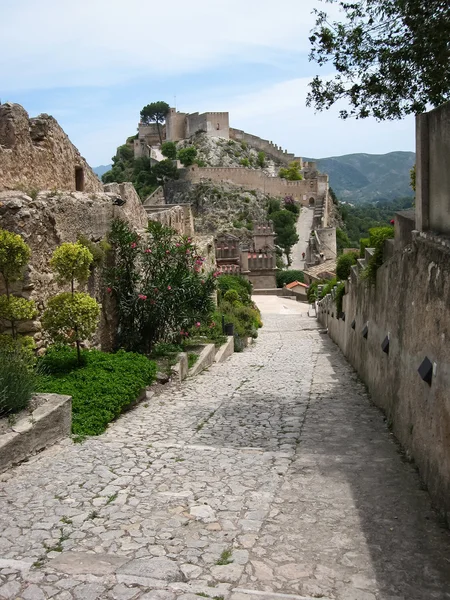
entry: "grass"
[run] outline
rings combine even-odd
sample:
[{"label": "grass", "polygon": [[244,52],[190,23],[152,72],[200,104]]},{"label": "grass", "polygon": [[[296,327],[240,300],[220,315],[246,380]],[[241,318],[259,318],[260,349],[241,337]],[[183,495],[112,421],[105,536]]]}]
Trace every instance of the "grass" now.
[{"label": "grass", "polygon": [[191,352],[189,352],[188,355],[188,367],[189,369],[192,368],[197,361],[199,355],[195,353]]},{"label": "grass", "polygon": [[82,352],[83,365],[78,367],[76,359],[76,351],[66,347],[62,348],[52,347],[38,364],[47,373],[38,377],[38,392],[72,395],[72,432],[79,442],[86,436],[101,434],[110,422],[116,418],[137,399],[142,390],[154,381],[156,374],[156,364],[139,354],[120,351],[115,354],[109,354],[96,350]]},{"label": "grass", "polygon": [[232,549],[225,549],[221,554],[220,558],[216,561],[216,565],[227,565],[232,563],[234,561],[231,559],[232,553]]},{"label": "grass", "polygon": [[107,505],[113,502],[117,499],[118,493],[116,492],[108,497],[106,503]]}]

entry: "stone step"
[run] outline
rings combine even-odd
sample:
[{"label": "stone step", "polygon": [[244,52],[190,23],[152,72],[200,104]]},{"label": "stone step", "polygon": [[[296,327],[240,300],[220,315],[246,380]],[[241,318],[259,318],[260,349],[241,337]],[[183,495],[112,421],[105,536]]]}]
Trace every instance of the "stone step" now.
[{"label": "stone step", "polygon": [[366,265],[368,262],[373,256],[375,252],[375,248],[365,248],[365,253],[364,260],[366,261]]}]

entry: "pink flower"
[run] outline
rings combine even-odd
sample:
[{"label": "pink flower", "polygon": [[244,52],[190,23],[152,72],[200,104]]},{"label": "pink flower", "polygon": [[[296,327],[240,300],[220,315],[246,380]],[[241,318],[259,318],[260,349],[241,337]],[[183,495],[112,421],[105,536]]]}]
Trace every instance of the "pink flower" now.
[{"label": "pink flower", "polygon": [[395,224],[395,220],[393,219],[390,221],[391,225],[394,225]]},{"label": "pink flower", "polygon": [[149,248],[148,247],[145,251],[145,253],[152,253],[152,250]]},{"label": "pink flower", "polygon": [[201,280],[201,284],[204,285],[205,283],[205,281],[203,280]]},{"label": "pink flower", "polygon": [[146,300],[147,298],[147,296],[142,294],[139,294],[138,297],[140,300]]},{"label": "pink flower", "polygon": [[112,290],[109,286],[107,289],[108,294],[109,293],[113,292],[112,291]]},{"label": "pink flower", "polygon": [[168,250],[166,250],[166,254],[169,254],[171,252]]},{"label": "pink flower", "polygon": [[172,289],[170,285],[168,285],[167,288],[169,290],[171,290]]},{"label": "pink flower", "polygon": [[200,327],[201,325],[201,323],[200,322],[196,322],[195,325],[196,327]]},{"label": "pink flower", "polygon": [[180,243],[176,243],[176,247],[179,247],[180,245]]},{"label": "pink flower", "polygon": [[213,322],[210,324],[210,328],[214,328],[216,326],[215,322]]},{"label": "pink flower", "polygon": [[159,289],[158,291],[158,288],[154,288],[154,292],[157,293],[158,293]]},{"label": "pink flower", "polygon": [[137,247],[137,243],[135,242],[134,242],[130,244],[131,248],[133,248],[133,249]]},{"label": "pink flower", "polygon": [[191,251],[188,249],[186,250],[186,254],[190,254]]}]

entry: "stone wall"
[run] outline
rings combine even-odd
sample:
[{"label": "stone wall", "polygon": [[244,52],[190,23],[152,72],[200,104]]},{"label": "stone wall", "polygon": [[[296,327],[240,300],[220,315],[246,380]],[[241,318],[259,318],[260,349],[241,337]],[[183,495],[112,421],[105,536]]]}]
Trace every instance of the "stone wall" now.
[{"label": "stone wall", "polygon": [[196,166],[192,166],[184,170],[181,180],[193,183],[198,183],[204,180],[209,180],[217,182],[231,182],[236,185],[240,185],[249,189],[257,189],[273,196],[280,196],[291,195],[304,206],[309,206],[312,201],[316,202],[320,198],[325,200],[328,189],[328,175],[320,175],[316,178],[312,179],[306,179],[299,181],[290,181],[277,177],[269,177],[259,170],[248,169],[241,167],[230,168],[212,167],[201,168]]},{"label": "stone wall", "polygon": [[[397,251],[377,271],[376,286],[371,287],[357,276],[355,268],[350,279],[346,284],[346,293],[343,299],[344,319],[337,319],[336,307],[330,295],[318,304],[318,320],[328,328],[328,333],[341,349],[367,386],[374,402],[385,412],[389,425],[409,456],[413,458],[436,506],[444,513],[450,523],[450,415],[449,400],[450,378],[450,244],[441,238],[424,233],[415,232],[409,245]],[[431,385],[422,380],[417,370],[426,357],[434,364]],[[389,338],[389,354],[384,353],[381,344]],[[367,326],[367,338],[362,334]]]},{"label": "stone wall", "polygon": [[[17,283],[13,292],[36,301],[40,314],[45,307],[48,298],[64,290],[68,291],[69,287],[62,288],[57,284],[49,265],[50,258],[56,247],[64,242],[75,242],[81,233],[91,241],[98,241],[104,239],[110,229],[112,220],[116,217],[127,220],[135,230],[144,230],[148,222],[148,217],[132,184],[107,184],[105,192],[87,194],[82,192],[48,191],[41,192],[34,198],[23,192],[11,191],[0,192],[0,227],[20,234],[31,248],[31,258],[23,281]],[[81,286],[80,290],[88,290],[103,306],[100,326],[95,343],[106,349],[111,348],[114,325],[114,317],[105,292],[100,270],[95,268],[86,286]],[[44,347],[39,318],[35,322],[21,323],[18,331],[34,336],[38,348]],[[0,281],[0,294],[4,292]]]},{"label": "stone wall", "polygon": [[449,167],[450,143],[450,102],[447,103],[427,113],[420,115],[416,118],[416,190],[417,228],[422,231],[430,230],[438,233],[450,235],[450,171]]},{"label": "stone wall", "polygon": [[304,166],[300,158],[296,158],[294,154],[288,152],[272,142],[253,135],[249,134],[244,131],[233,128],[230,128],[229,133],[229,138],[239,142],[246,142],[250,146],[260,151],[262,151],[268,156],[287,165],[294,160],[300,161],[301,166]]},{"label": "stone wall", "polygon": [[17,104],[8,103],[0,106],[0,190],[15,190],[19,189],[35,193],[39,190],[54,189],[69,191],[103,192],[102,184],[53,117],[43,114],[31,119],[23,107]]},{"label": "stone wall", "polygon": [[159,222],[164,225],[173,229],[182,235],[189,236],[194,236],[194,222],[191,207],[189,204],[177,205],[164,205],[159,204],[155,205],[144,205],[149,219]]}]

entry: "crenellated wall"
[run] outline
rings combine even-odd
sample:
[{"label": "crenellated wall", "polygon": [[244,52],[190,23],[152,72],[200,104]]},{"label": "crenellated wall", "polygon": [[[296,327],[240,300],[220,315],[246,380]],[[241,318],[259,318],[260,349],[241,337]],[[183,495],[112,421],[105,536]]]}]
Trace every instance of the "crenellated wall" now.
[{"label": "crenellated wall", "polygon": [[230,168],[212,167],[197,167],[195,165],[184,170],[182,177],[183,181],[194,183],[198,183],[204,180],[209,180],[217,182],[224,182],[228,181],[236,185],[240,185],[250,189],[258,189],[274,196],[280,196],[291,195],[304,206],[308,206],[315,203],[320,198],[325,200],[327,195],[328,187],[328,175],[320,175],[316,178],[312,179],[306,179],[299,181],[290,181],[277,177],[270,177],[260,170],[254,170],[241,167]]},{"label": "crenellated wall", "polygon": [[230,128],[229,133],[229,138],[239,142],[246,142],[250,146],[260,151],[262,151],[268,156],[283,163],[287,164],[293,161],[300,161],[301,168],[304,165],[301,158],[296,158],[293,153],[289,153],[271,141],[263,139],[259,137],[234,128]]}]

